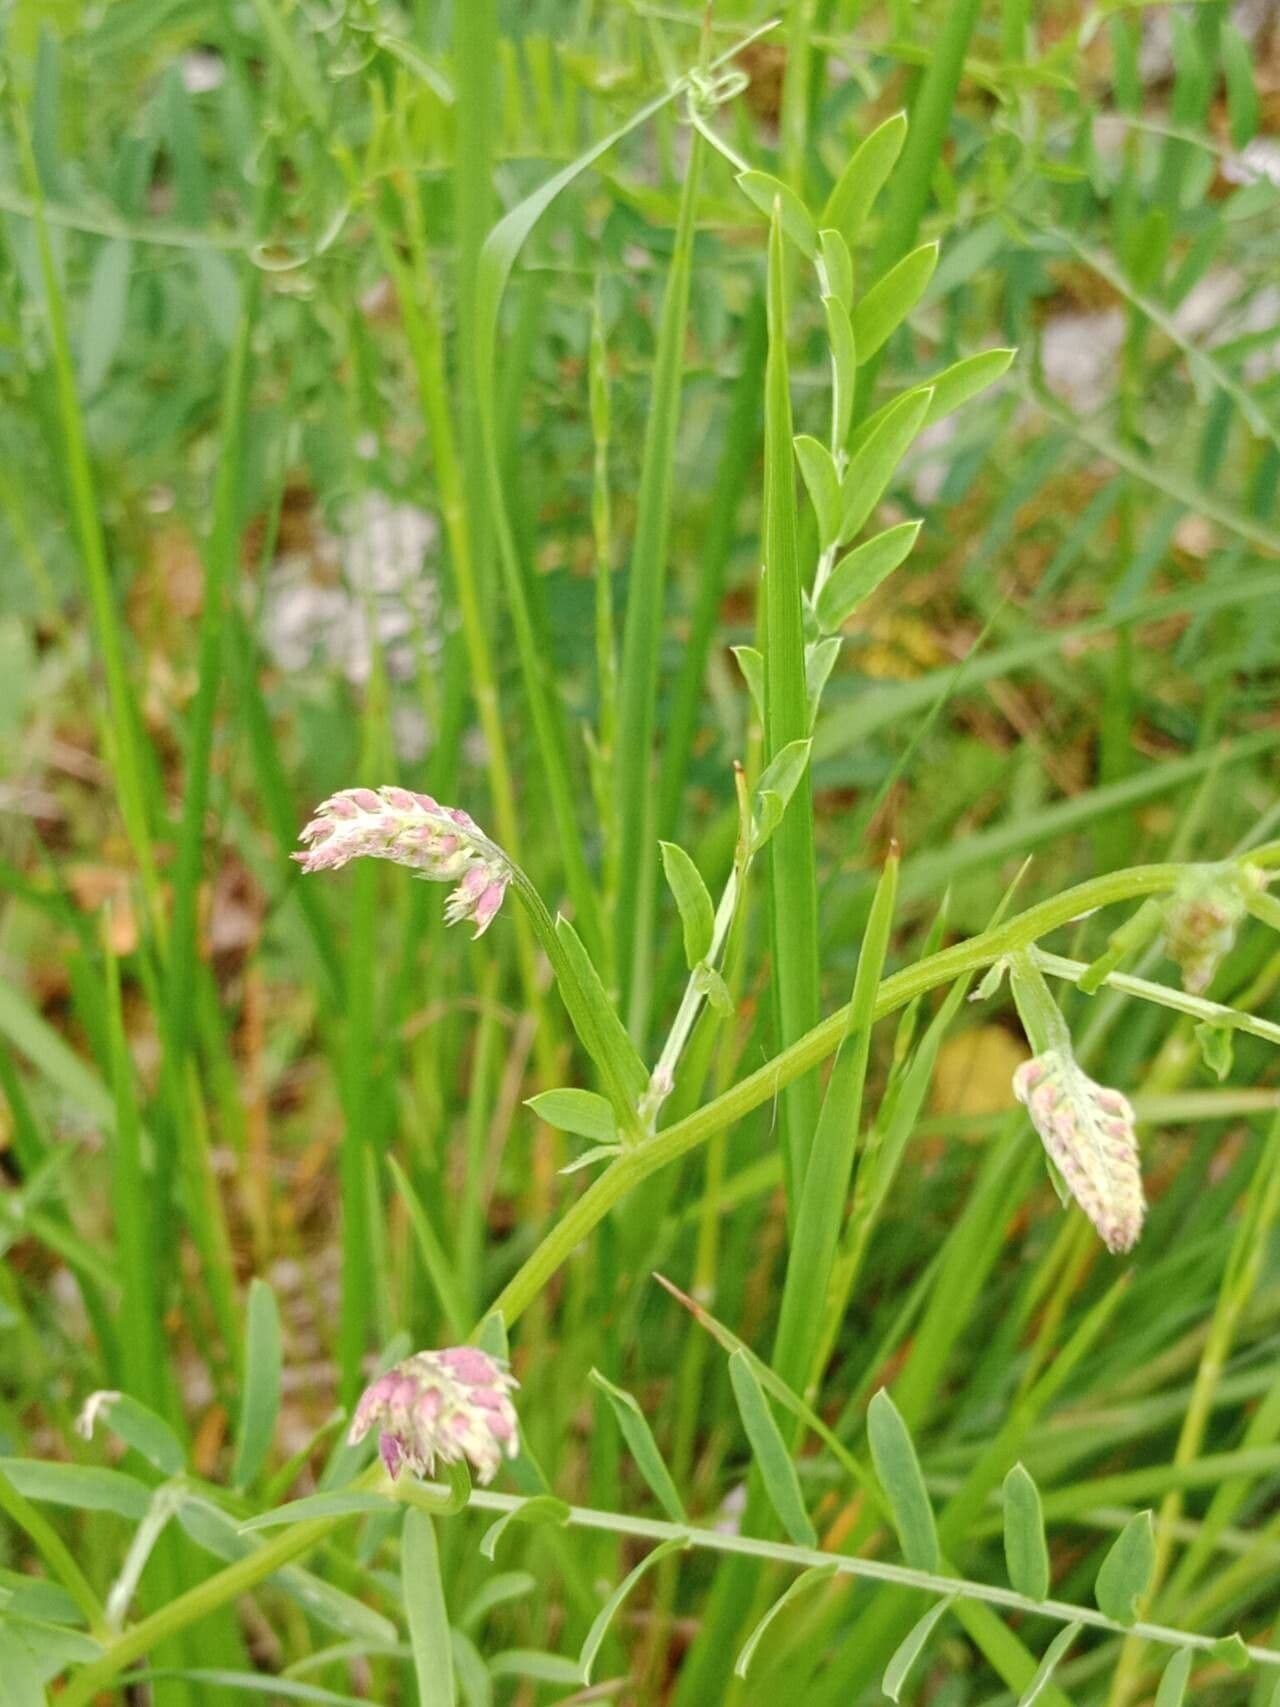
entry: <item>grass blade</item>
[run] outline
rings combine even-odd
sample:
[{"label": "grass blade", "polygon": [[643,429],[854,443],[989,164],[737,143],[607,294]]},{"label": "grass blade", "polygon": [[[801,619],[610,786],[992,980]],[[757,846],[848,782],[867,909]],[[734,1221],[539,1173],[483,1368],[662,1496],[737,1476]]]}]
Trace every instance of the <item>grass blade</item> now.
[{"label": "grass blade", "polygon": [[802,1394],[817,1372],[812,1367],[824,1320],[819,1304],[827,1295],[854,1166],[875,1003],[891,932],[899,863],[895,851],[886,861],[861,947],[849,1010],[848,1027],[833,1066],[801,1190],[788,1262],[773,1361],[777,1374],[786,1384]]},{"label": "grass blade", "polygon": [[619,834],[619,878],[615,949],[628,1029],[637,1041],[645,1038],[652,996],[654,920],[656,894],[654,792],[650,784],[664,596],[669,545],[676,432],[678,428],[697,205],[705,143],[697,133],[692,139],[681,195],[675,241],[661,312],[646,426],[618,683],[618,715],[615,772]]}]

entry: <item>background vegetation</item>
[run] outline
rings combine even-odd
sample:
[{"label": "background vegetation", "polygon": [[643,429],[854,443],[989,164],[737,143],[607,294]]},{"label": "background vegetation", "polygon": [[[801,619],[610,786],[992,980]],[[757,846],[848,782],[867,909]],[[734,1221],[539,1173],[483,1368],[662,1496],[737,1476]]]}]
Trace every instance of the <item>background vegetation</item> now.
[{"label": "background vegetation", "polygon": [[[1135,1101],[1151,1214],[1135,1254],[1112,1259],[1077,1209],[1061,1213],[1009,1076],[1028,1050],[1004,988],[970,1006],[960,963],[870,1032],[875,981],[1042,901],[1058,955],[1091,962],[1123,915],[1076,913],[1146,892],[1126,879],[1053,907],[1071,885],[1150,862],[1222,859],[1275,838],[1280,644],[1277,209],[1280,36],[1272,6],[791,1],[778,23],[754,4],[429,3],[59,4],[7,8],[0,178],[0,754],[0,1126],[4,1139],[0,1674],[15,1703],[119,1691],[128,1664],[167,1705],[243,1699],[837,1703],[868,1698],[930,1598],[897,1582],[809,1577],[733,1680],[743,1641],[812,1549],[1004,1586],[1000,1483],[1020,1459],[1042,1493],[1054,1595],[1091,1609],[1099,1565],[1136,1511],[1156,1509],[1154,1552],[1131,1565],[1148,1620],[1206,1637],[1188,1653],[1195,1701],[1267,1702],[1277,1674],[1211,1637],[1273,1645],[1280,1439],[1276,1007],[1280,946],[1263,921],[1244,930],[1208,995],[1258,1023],[1226,1033],[1115,988],[1062,996],[1083,1065]],[[789,436],[831,436],[830,327],[808,258],[804,208],[849,238],[862,359],[849,401],[854,433],[886,402],[984,348],[1017,348],[1006,374],[921,430],[888,482],[874,525],[925,524],[907,562],[835,623],[808,772],[744,888],[720,972],[659,1124],[672,1128],[848,1001],[861,956],[865,1092],[842,1052],[838,1251],[797,1239],[795,1217],[823,1088],[811,1071],[643,1177],[528,1285],[526,1262],[606,1163],[526,1104],[551,1087],[601,1085],[515,900],[478,944],[443,928],[439,891],[375,862],[305,879],[288,858],[314,803],[342,786],[398,782],[467,807],[576,927],[645,1062],[656,1060],[690,974],[658,840],[681,844],[718,897],[739,836],[735,784],[809,729],[799,602],[823,545]],[[263,1539],[239,1526],[287,1501],[343,1489],[358,1466],[342,1424],[374,1361],[501,1330],[506,1317],[526,1450],[497,1493],[437,1521],[357,1498]],[[1066,1617],[963,1595],[893,1683],[904,1697],[957,1704],[1016,1700]],[[1150,1700],[1170,1649],[1123,1634],[1126,1602],[1098,1586],[1099,1615],[1043,1684],[1046,1702]],[[764,1563],[681,1545],[684,1519],[769,1542]],[[861,143],[894,141],[878,197],[872,158],[828,201]],[[88,1441],[73,1426],[89,1393],[124,1392]],[[1127,971],[1175,987],[1171,965],[1147,945]],[[567,1526],[548,1494],[621,1520]],[[611,1593],[645,1557],[653,1566],[601,1623]],[[512,1505],[532,1521],[479,1541]]]}]

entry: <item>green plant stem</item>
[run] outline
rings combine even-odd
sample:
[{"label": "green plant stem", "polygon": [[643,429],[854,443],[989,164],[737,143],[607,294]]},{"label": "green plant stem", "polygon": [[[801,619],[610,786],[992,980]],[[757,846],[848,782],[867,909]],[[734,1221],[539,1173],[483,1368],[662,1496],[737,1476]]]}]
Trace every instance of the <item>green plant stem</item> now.
[{"label": "green plant stem", "polygon": [[[834,1567],[835,1574],[941,1595],[949,1595],[1063,1623],[1077,1621],[1110,1634],[1129,1635],[1175,1647],[1211,1653],[1216,1638],[1143,1622],[1127,1627],[1094,1609],[1053,1600],[1037,1601],[1011,1590],[861,1557],[827,1553],[822,1550],[571,1505],[564,1520],[569,1527],[606,1532],[660,1544],[666,1542],[803,1569],[818,1565]],[[276,1539],[220,1572],[112,1641],[101,1656],[78,1673],[59,1698],[64,1707],[82,1707],[136,1658],[308,1552],[347,1518],[314,1518],[291,1527]],[[436,1484],[406,1485],[401,1502],[441,1515],[454,1501],[454,1490]],[[475,1489],[466,1503],[471,1509],[505,1515],[521,1511],[528,1497]],[[1280,1667],[1280,1653],[1252,1646],[1246,1649],[1254,1663]],[[383,1478],[376,1466],[359,1479],[357,1487],[373,1487]]]},{"label": "green plant stem", "polygon": [[[685,1154],[774,1097],[778,1091],[822,1062],[838,1047],[847,1027],[850,1007],[846,1004],[746,1078],[693,1114],[623,1153],[570,1207],[495,1300],[494,1307],[510,1326],[592,1228],[641,1180]],[[884,979],[878,986],[873,1017],[877,1021],[922,993],[988,965],[1092,909],[1173,888],[1188,866],[1168,864],[1137,867],[1092,879],[1045,901],[1000,926],[937,953]]]}]

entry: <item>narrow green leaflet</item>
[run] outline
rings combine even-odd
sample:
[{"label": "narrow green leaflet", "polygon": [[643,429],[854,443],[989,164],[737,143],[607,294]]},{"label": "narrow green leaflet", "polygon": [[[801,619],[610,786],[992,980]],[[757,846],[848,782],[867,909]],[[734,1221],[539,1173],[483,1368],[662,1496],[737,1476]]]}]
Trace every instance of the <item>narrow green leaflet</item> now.
[{"label": "narrow green leaflet", "polygon": [[595,1660],[609,1628],[621,1606],[636,1583],[661,1559],[686,1548],[687,1544],[683,1537],[674,1537],[658,1545],[634,1567],[612,1593],[593,1621],[579,1653],[579,1668],[581,1683],[589,1686]]},{"label": "narrow green leaflet", "polygon": [[780,208],[782,229],[787,238],[809,258],[816,257],[818,250],[818,233],[814,220],[798,196],[782,181],[763,171],[751,170],[738,174],[737,181],[742,190],[767,219],[772,217],[775,205]]},{"label": "narrow green leaflet", "polygon": [[826,228],[819,233],[820,259],[826,292],[837,300],[845,311],[846,317],[852,313],[854,290],[854,269],[849,247],[844,238],[836,229]]},{"label": "narrow green leaflet", "polygon": [[757,718],[763,723],[764,715],[765,681],[763,656],[757,648],[747,645],[740,645],[730,648],[747,685]]},{"label": "narrow green leaflet", "polygon": [[1100,1610],[1120,1623],[1131,1624],[1137,1619],[1139,1603],[1149,1584],[1155,1565],[1155,1545],[1152,1513],[1147,1509],[1131,1518],[1112,1545],[1099,1571],[1095,1586],[1095,1599]]},{"label": "narrow green leaflet", "polygon": [[834,186],[820,218],[820,226],[837,229],[851,247],[855,244],[866,218],[900,153],[907,134],[907,118],[905,112],[899,112],[884,121],[865,139],[852,156]]},{"label": "narrow green leaflet", "polygon": [[886,1389],[879,1389],[868,1407],[868,1436],[874,1467],[890,1507],[905,1560],[914,1568],[934,1572],[939,1569],[940,1553],[934,1517],[913,1442],[902,1418]]},{"label": "narrow green leaflet", "polygon": [[737,1677],[745,1679],[760,1642],[776,1618],[796,1599],[811,1588],[831,1580],[838,1568],[834,1562],[829,1565],[813,1566],[799,1574],[770,1606],[756,1625],[741,1648],[735,1663],[734,1672]]},{"label": "narrow green leaflet", "polygon": [[1192,1651],[1186,1647],[1177,1651],[1168,1662],[1161,1677],[1155,1699],[1155,1707],[1182,1707],[1192,1667]]},{"label": "narrow green leaflet", "polygon": [[842,447],[848,438],[856,389],[857,356],[855,336],[849,310],[836,295],[824,295],[823,300],[833,370],[832,443]]},{"label": "narrow green leaflet", "polygon": [[809,708],[811,729],[816,720],[825,688],[842,647],[842,637],[835,635],[809,645],[806,650],[806,690]]},{"label": "narrow green leaflet", "polygon": [[154,1411],[128,1395],[115,1392],[99,1392],[89,1399],[77,1424],[78,1432],[88,1439],[97,1423],[102,1423],[167,1477],[180,1476],[185,1468],[185,1453],[170,1425]]},{"label": "narrow green leaflet", "polygon": [[525,1524],[552,1523],[562,1526],[568,1519],[571,1509],[566,1502],[552,1495],[537,1495],[515,1509],[500,1516],[487,1530],[481,1540],[479,1549],[482,1555],[491,1561],[495,1559],[497,1546],[508,1526],[514,1523]]},{"label": "narrow green leaflet", "polygon": [[804,481],[817,518],[821,546],[825,549],[834,541],[841,516],[841,494],[840,483],[831,454],[819,441],[808,435],[798,435],[793,441]]},{"label": "narrow green leaflet", "polygon": [[266,1282],[256,1277],[251,1282],[248,1299],[242,1404],[238,1423],[233,1473],[234,1486],[243,1490],[254,1483],[265,1464],[274,1436],[280,1401],[282,1356],[279,1314],[273,1290]]},{"label": "narrow green leaflet", "polygon": [[103,242],[94,258],[84,310],[79,362],[80,390],[90,399],[106,377],[113,363],[125,329],[129,279],[132,263],[132,243],[125,237],[112,237]]},{"label": "narrow green leaflet", "polygon": [[1051,1642],[1031,1682],[1019,1699],[1018,1707],[1031,1707],[1048,1686],[1056,1668],[1078,1636],[1082,1627],[1078,1621],[1065,1626]]},{"label": "narrow green leaflet", "polygon": [[634,1046],[618,1018],[584,945],[567,919],[560,915],[555,922],[555,934],[565,955],[568,987],[561,990],[579,1039],[601,1073],[620,1120],[630,1126],[635,1124],[634,1108],[647,1085],[648,1074]]},{"label": "narrow green leaflet", "polygon": [[541,1120],[554,1128],[588,1138],[599,1144],[610,1145],[615,1143],[618,1135],[616,1118],[608,1100],[597,1094],[580,1088],[566,1087],[545,1091],[527,1099],[527,1104]]},{"label": "narrow green leaflet", "polygon": [[757,853],[767,843],[781,821],[787,805],[807,767],[812,743],[809,739],[791,741],[779,751],[766,767],[757,782],[753,798],[754,831],[752,852]]},{"label": "narrow green leaflet", "polygon": [[795,1466],[750,1362],[743,1352],[735,1351],[729,1357],[729,1369],[733,1392],[748,1440],[768,1496],[783,1527],[792,1542],[800,1546],[817,1547],[817,1535],[804,1503]]},{"label": "narrow green leaflet", "polygon": [[881,499],[899,463],[922,427],[932,399],[932,392],[928,389],[908,393],[890,405],[879,425],[854,452],[842,484],[842,517],[839,536],[840,543],[848,542],[859,532]]},{"label": "narrow green leaflet", "polygon": [[455,1707],[456,1697],[448,1618],[433,1519],[427,1514],[413,1508],[406,1513],[402,1545],[402,1589],[414,1660],[420,1707]]},{"label": "narrow green leaflet", "polygon": [[693,861],[684,849],[672,842],[662,841],[660,847],[664,873],[680,914],[687,962],[690,970],[707,957],[711,947],[714,929],[714,907],[705,883]]},{"label": "narrow green leaflet", "polygon": [[929,381],[933,397],[925,419],[926,426],[953,412],[996,381],[1007,371],[1016,353],[1013,348],[999,348],[980,352],[958,361],[942,371]]},{"label": "narrow green leaflet", "polygon": [[151,1492],[142,1482],[123,1472],[100,1467],[5,1457],[0,1460],[0,1470],[20,1493],[30,1500],[81,1510],[109,1511],[132,1521],[140,1521],[149,1509]]},{"label": "narrow green leaflet", "polygon": [[609,1381],[597,1368],[590,1371],[589,1380],[607,1397],[636,1465],[656,1499],[674,1523],[687,1523],[687,1515],[672,1477],[658,1447],[649,1424],[633,1395]]},{"label": "narrow green leaflet", "polygon": [[923,295],[937,265],[939,245],[935,242],[922,245],[909,253],[878,281],[855,308],[853,315],[853,329],[859,362],[864,364],[879,350],[902,323]]},{"label": "narrow green leaflet", "polygon": [[919,520],[896,525],[872,537],[839,559],[819,593],[816,610],[819,623],[824,632],[832,633],[841,628],[861,603],[903,562],[914,546],[922,525]]},{"label": "narrow green leaflet", "polygon": [[1004,1539],[1006,1562],[1011,1586],[1018,1592],[1036,1600],[1044,1600],[1049,1592],[1050,1570],[1042,1507],[1038,1489],[1033,1479],[1021,1463],[1016,1463],[1009,1472],[1003,1485]]},{"label": "narrow green leaflet", "polygon": [[883,1692],[891,1701],[898,1703],[911,1671],[938,1623],[954,1603],[954,1596],[939,1601],[922,1616],[903,1640],[888,1663],[882,1681]]}]

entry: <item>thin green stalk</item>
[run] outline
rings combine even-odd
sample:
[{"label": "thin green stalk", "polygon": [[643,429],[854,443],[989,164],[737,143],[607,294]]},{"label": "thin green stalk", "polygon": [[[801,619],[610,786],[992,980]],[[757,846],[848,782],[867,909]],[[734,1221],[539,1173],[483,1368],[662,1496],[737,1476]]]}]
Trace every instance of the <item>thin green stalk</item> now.
[{"label": "thin green stalk", "polygon": [[628,1028],[639,1045],[646,1039],[652,996],[656,861],[655,791],[650,783],[672,503],[673,469],[682,390],[683,361],[699,189],[706,144],[696,131],[691,137],[688,161],[681,193],[674,248],[664,296],[654,360],[654,376],[647,417],[619,675],[618,734],[614,768],[619,839],[619,878],[616,929],[618,966]]},{"label": "thin green stalk", "polygon": [[[775,207],[770,229],[768,260],[768,354],[766,368],[763,614],[761,622],[765,681],[765,758],[768,763],[790,743],[808,738],[809,731],[788,359],[783,238],[780,210]],[[774,958],[773,981],[779,1044],[785,1048],[815,1025],[819,1003],[818,928],[812,793],[807,771],[793,794],[769,845],[770,909]],[[796,1213],[818,1117],[818,1085],[812,1077],[799,1079],[780,1104],[785,1183],[790,1217]]]},{"label": "thin green stalk", "polygon": [[[1097,1610],[1050,1599],[1038,1601],[1013,1590],[870,1559],[659,1520],[569,1506],[563,1520],[570,1527],[606,1532],[656,1543],[677,1542],[693,1548],[800,1569],[822,1564],[849,1578],[964,1599],[1032,1616],[1042,1616],[1064,1623],[1075,1621],[1111,1634],[1131,1634],[1172,1647],[1212,1652],[1216,1638],[1145,1622],[1127,1627]],[[339,1517],[310,1519],[290,1527],[275,1539],[228,1567],[110,1642],[101,1658],[82,1668],[59,1697],[66,1707],[83,1707],[127,1666],[154,1646],[252,1588],[323,1541],[346,1519]],[[440,1515],[453,1504],[453,1491],[439,1484],[408,1484],[396,1491],[403,1503]],[[465,1508],[505,1515],[521,1512],[529,1497],[473,1489]],[[1246,1651],[1255,1664],[1280,1667],[1280,1653],[1250,1645]],[[380,1470],[363,1476],[355,1486],[373,1487],[384,1478]]]},{"label": "thin green stalk", "polygon": [[[847,1003],[732,1088],[693,1114],[623,1152],[568,1209],[494,1301],[492,1308],[510,1326],[602,1217],[640,1181],[695,1148],[771,1099],[834,1053],[847,1029],[850,1008]],[[995,928],[943,950],[889,976],[879,984],[873,1014],[877,1021],[920,994],[980,969],[1095,908],[1171,890],[1188,867],[1180,865],[1150,865],[1100,876],[1054,896]]]}]

